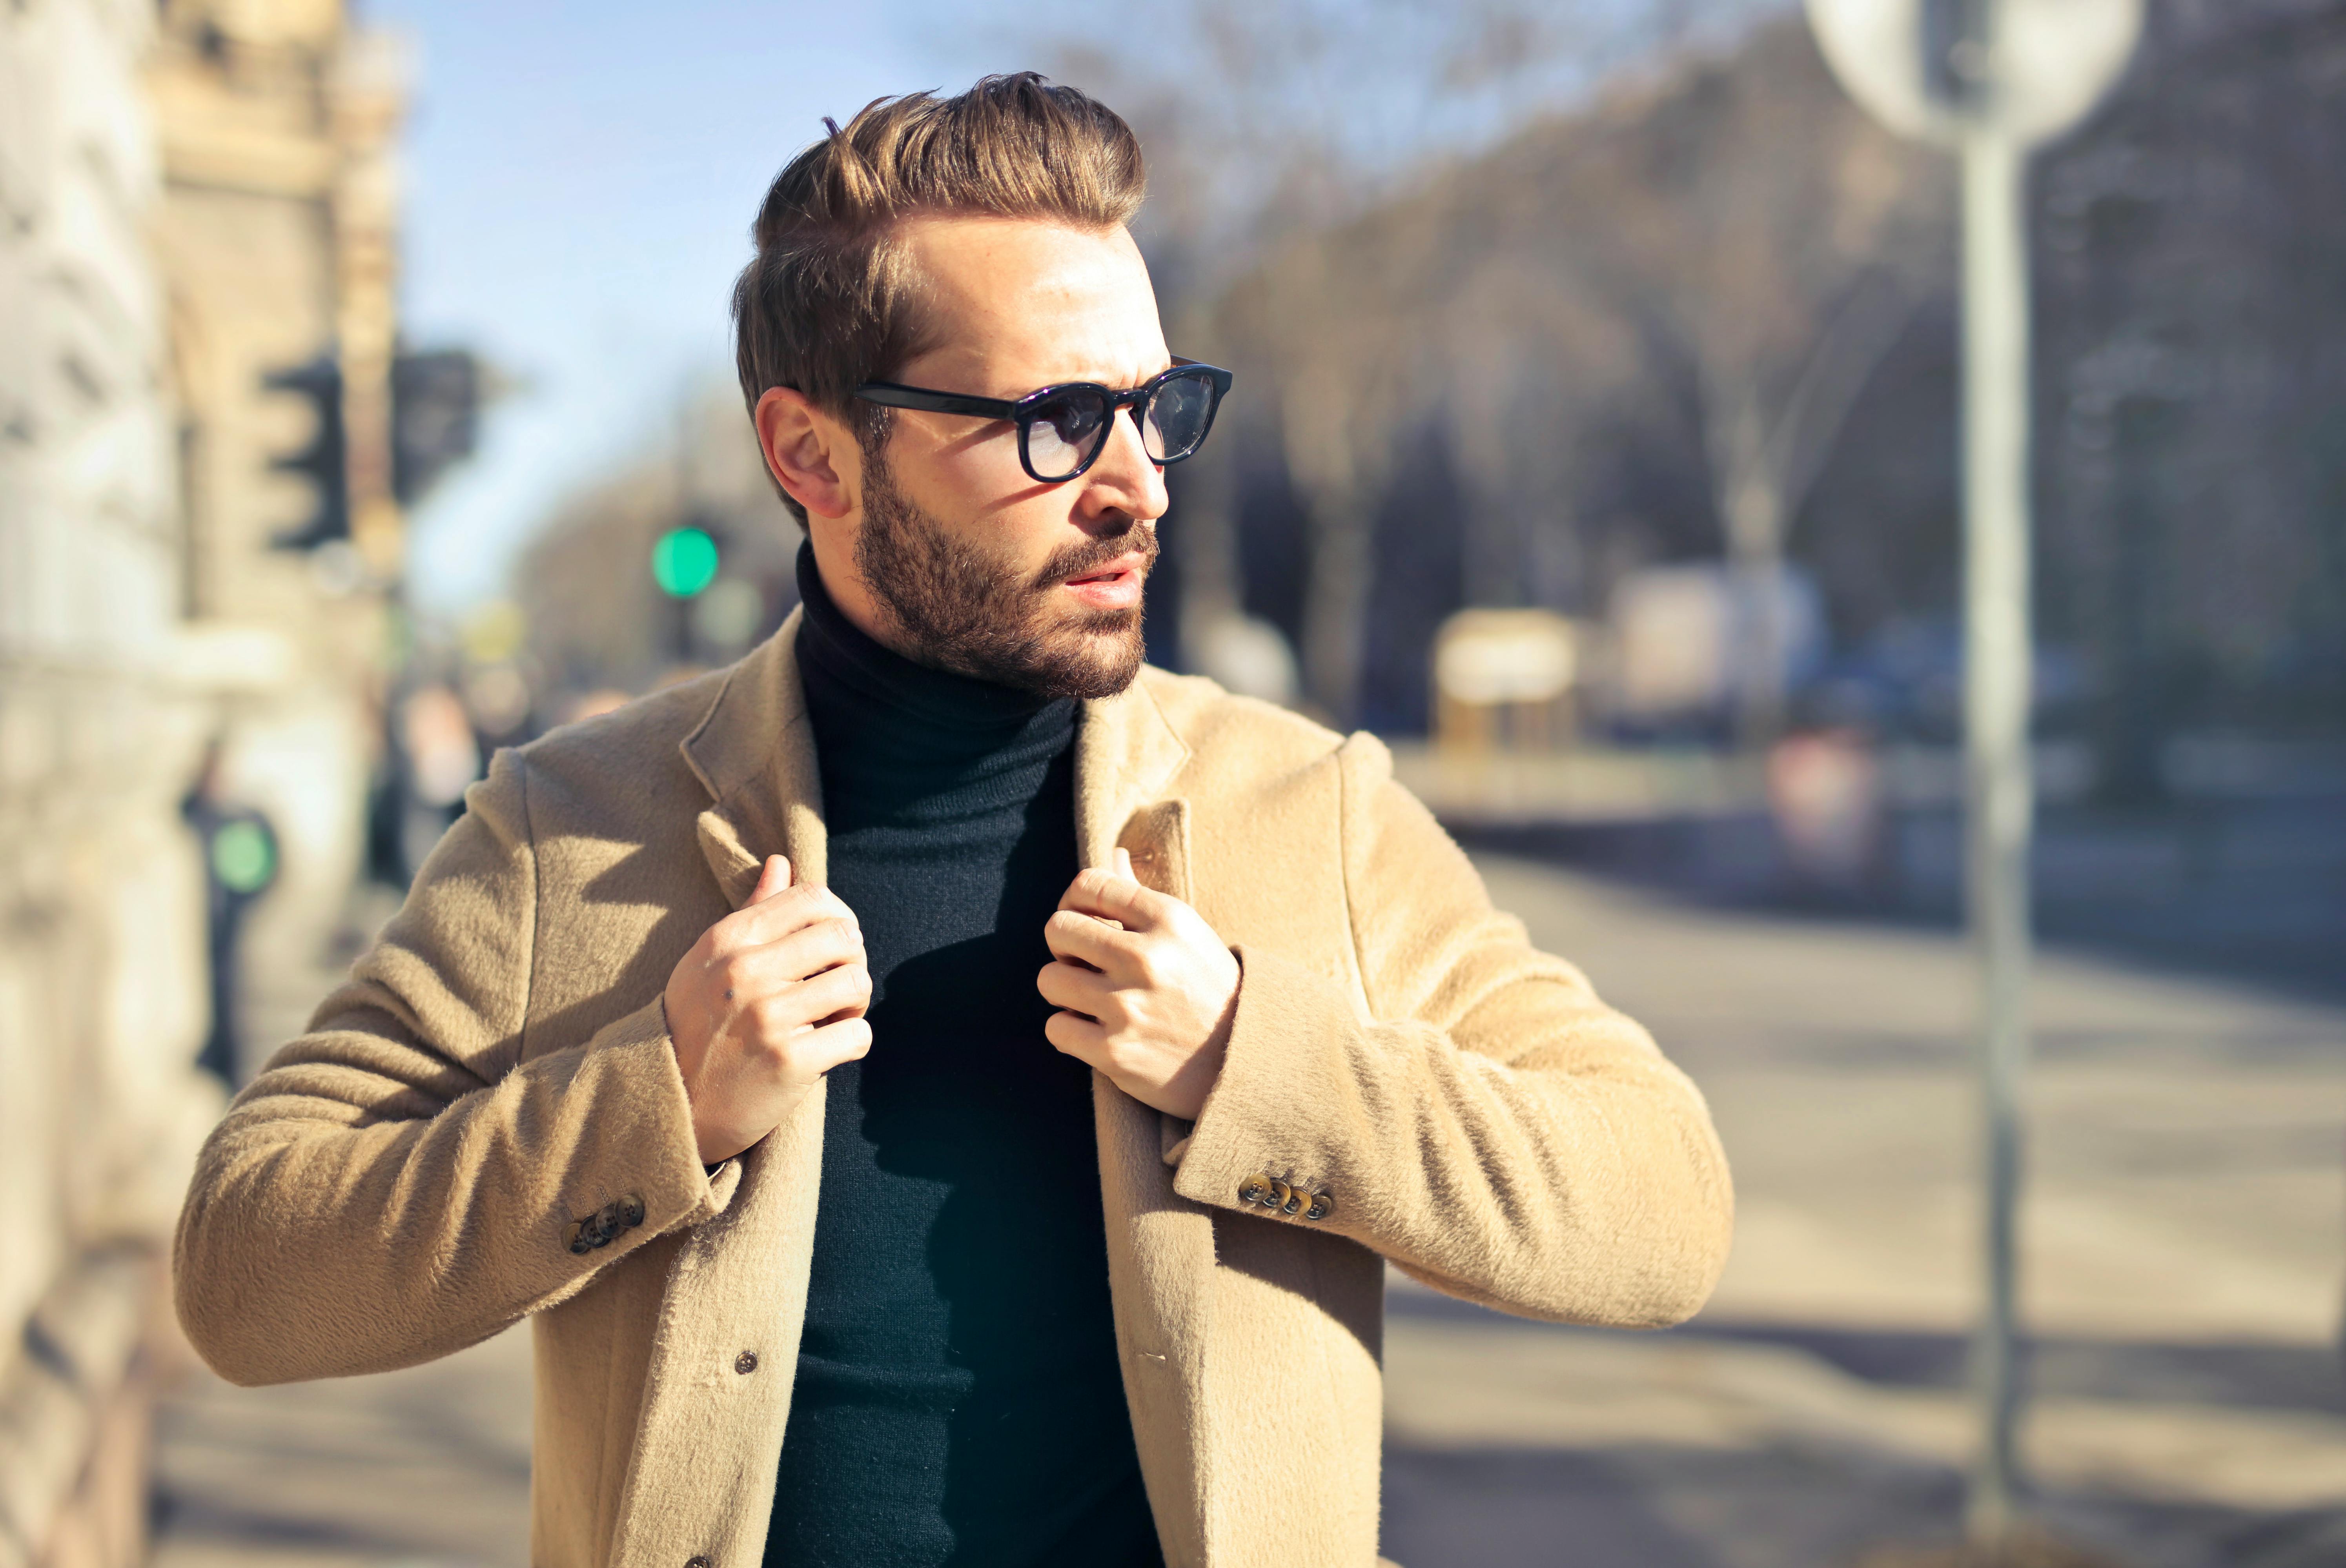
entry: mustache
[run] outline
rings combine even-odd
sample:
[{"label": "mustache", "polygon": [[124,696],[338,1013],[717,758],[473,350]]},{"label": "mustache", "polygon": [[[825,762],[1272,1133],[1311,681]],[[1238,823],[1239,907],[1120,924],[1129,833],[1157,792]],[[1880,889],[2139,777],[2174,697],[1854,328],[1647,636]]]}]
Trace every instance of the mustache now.
[{"label": "mustache", "polygon": [[1033,585],[1038,589],[1053,588],[1069,578],[1099,569],[1127,555],[1139,554],[1144,575],[1153,565],[1161,549],[1154,527],[1129,522],[1121,531],[1070,545],[1053,554],[1035,575]]}]

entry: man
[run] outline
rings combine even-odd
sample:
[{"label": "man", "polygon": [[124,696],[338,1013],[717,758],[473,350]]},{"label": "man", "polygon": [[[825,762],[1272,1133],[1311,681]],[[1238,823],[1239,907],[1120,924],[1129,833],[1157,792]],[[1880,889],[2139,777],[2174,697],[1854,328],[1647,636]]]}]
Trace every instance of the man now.
[{"label": "man", "polygon": [[208,1147],[178,1235],[180,1316],[209,1361],[247,1383],[368,1371],[435,1358],[532,1317],[537,1353],[533,1554],[546,1564],[1371,1564],[1376,1557],[1384,1260],[1451,1294],[1559,1321],[1658,1326],[1695,1310],[1724,1258],[1728,1173],[1697,1091],[1566,964],[1531,951],[1426,812],[1391,782],[1382,747],[1141,666],[1140,596],[1167,504],[1162,470],[1201,441],[1229,377],[1170,355],[1127,224],[1143,194],[1140,152],[1122,121],[1084,96],[1025,75],[874,105],[794,160],[770,190],[735,300],[742,383],[771,473],[803,525],[802,613],[740,665],[500,756],[375,950],[238,1103]]}]

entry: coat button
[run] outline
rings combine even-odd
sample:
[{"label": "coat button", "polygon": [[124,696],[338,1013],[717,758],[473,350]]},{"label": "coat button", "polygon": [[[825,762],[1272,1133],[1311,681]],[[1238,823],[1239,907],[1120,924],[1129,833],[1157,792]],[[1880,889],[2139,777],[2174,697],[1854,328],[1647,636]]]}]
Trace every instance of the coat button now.
[{"label": "coat button", "polygon": [[1274,1180],[1270,1184],[1270,1191],[1263,1205],[1275,1212],[1288,1211],[1294,1190],[1285,1182]]},{"label": "coat button", "polygon": [[1306,1221],[1316,1221],[1323,1219],[1332,1211],[1332,1197],[1331,1194],[1322,1193],[1311,1196],[1309,1207],[1304,1210],[1302,1217]]},{"label": "coat button", "polygon": [[629,1195],[619,1201],[621,1221],[627,1227],[636,1227],[642,1224],[646,1217],[646,1205],[641,1196],[637,1195]]},{"label": "coat button", "polygon": [[708,1554],[697,1554],[688,1560],[685,1568],[714,1568],[713,1561]]},{"label": "coat button", "polygon": [[755,1371],[759,1364],[759,1357],[753,1350],[744,1350],[736,1357],[733,1365],[737,1373],[746,1375]]},{"label": "coat button", "polygon": [[1241,1203],[1250,1205],[1267,1203],[1271,1196],[1273,1184],[1267,1175],[1258,1174],[1248,1178],[1239,1189],[1238,1196]]}]

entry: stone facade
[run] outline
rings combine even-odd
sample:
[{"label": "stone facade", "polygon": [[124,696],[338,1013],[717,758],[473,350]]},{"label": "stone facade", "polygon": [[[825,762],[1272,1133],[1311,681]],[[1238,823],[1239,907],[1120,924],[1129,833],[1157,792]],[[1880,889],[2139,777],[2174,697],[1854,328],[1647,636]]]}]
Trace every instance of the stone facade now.
[{"label": "stone facade", "polygon": [[137,0],[36,0],[0,11],[0,1176],[15,1217],[0,1237],[0,1563],[108,1563],[137,1562],[143,1552],[145,1405],[155,1373],[160,1254],[189,1156],[219,1100],[192,1067],[206,1009],[200,869],[178,810],[200,743],[201,705],[175,678],[182,550],[162,287],[150,241],[160,174],[138,70],[152,13]]},{"label": "stone facade", "polygon": [[[387,149],[400,110],[396,59],[352,36],[340,0],[18,0],[0,9],[0,1180],[13,1219],[0,1229],[0,1568],[127,1564],[145,1560],[149,1410],[179,1352],[163,1293],[165,1246],[195,1146],[223,1104],[219,1085],[194,1066],[209,1013],[203,864],[179,809],[209,747],[219,747],[227,794],[271,816],[283,871],[248,927],[248,951],[313,954],[335,938],[360,862],[389,588],[399,573],[399,515],[390,498],[389,390],[395,198]],[[303,520],[312,498],[269,462],[302,443],[304,411],[262,377],[333,351],[343,359],[353,535],[350,546],[307,553],[271,548],[270,536]]]}]

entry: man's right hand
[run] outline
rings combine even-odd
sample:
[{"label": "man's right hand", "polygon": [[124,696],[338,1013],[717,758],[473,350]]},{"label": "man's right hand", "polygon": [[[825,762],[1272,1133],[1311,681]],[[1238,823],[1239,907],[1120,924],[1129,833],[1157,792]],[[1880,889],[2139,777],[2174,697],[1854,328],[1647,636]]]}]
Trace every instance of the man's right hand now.
[{"label": "man's right hand", "polygon": [[865,1055],[872,1037],[865,1017],[872,991],[860,925],[846,905],[824,887],[793,886],[787,859],[770,856],[748,903],[708,929],[675,967],[662,994],[668,1028],[688,1097],[700,1160],[713,1166],[753,1145],[780,1124],[813,1084],[834,1066]]}]

